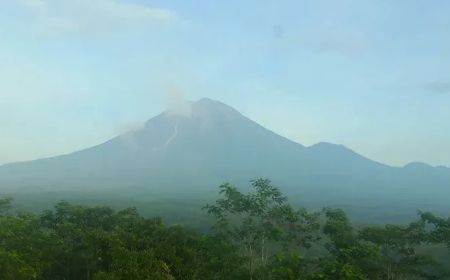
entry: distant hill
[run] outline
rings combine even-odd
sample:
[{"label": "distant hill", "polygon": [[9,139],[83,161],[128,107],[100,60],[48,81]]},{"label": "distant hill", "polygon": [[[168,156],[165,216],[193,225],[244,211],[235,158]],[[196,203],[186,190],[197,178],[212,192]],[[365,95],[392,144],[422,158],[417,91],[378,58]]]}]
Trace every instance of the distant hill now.
[{"label": "distant hill", "polygon": [[450,169],[443,167],[434,167],[420,163],[413,163],[401,168],[384,165],[366,158],[341,145],[322,143],[306,147],[278,135],[247,118],[234,109],[220,102],[205,98],[191,104],[189,114],[179,115],[165,112],[149,120],[141,130],[130,132],[112,139],[100,145],[70,154],[27,162],[10,164],[0,167],[0,190],[56,190],[79,189],[111,189],[133,191],[191,193],[209,193],[217,191],[217,186],[226,181],[242,185],[257,177],[269,177],[287,194],[298,198],[307,203],[371,205],[375,202],[406,205],[413,208],[420,208],[432,203],[446,205],[450,194]]}]

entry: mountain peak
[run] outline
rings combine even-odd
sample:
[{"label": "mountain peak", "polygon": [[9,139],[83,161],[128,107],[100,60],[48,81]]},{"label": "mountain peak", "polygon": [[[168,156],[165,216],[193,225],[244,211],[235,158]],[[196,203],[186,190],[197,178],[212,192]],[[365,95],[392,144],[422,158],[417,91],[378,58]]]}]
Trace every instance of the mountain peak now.
[{"label": "mountain peak", "polygon": [[198,108],[200,107],[213,109],[222,108],[234,109],[230,106],[222,102],[209,98],[206,97],[202,98],[192,104],[193,108]]},{"label": "mountain peak", "polygon": [[188,118],[192,119],[196,116],[203,115],[208,112],[210,113],[224,111],[228,111],[233,110],[230,106],[215,100],[208,98],[203,98],[195,102],[191,101],[181,100],[177,99],[170,103],[168,107],[164,113],[165,116],[171,118],[171,119]]},{"label": "mountain peak", "polygon": [[200,103],[207,104],[217,103],[221,103],[223,102],[206,97],[204,97],[200,99],[193,103],[196,104],[202,104]]},{"label": "mountain peak", "polygon": [[219,101],[208,98],[203,98],[193,103],[192,104],[192,118],[216,118],[220,117],[229,119],[230,118],[243,116],[239,112],[232,107],[226,104]]}]

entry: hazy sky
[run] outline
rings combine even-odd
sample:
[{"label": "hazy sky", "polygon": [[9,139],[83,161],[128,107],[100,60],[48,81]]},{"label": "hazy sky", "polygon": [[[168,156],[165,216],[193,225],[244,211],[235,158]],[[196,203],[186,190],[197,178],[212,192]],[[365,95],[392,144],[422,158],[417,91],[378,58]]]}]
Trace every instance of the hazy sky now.
[{"label": "hazy sky", "polygon": [[424,0],[287,1],[235,0],[218,1],[158,0],[0,0],[0,163],[30,159],[70,152],[100,143],[117,134],[133,128],[163,110],[166,92],[179,91],[192,101],[205,96],[228,103],[249,117],[280,134],[306,145],[322,141],[343,144],[370,158],[394,165],[402,165],[411,161],[422,161],[437,165],[450,165],[450,1]]}]

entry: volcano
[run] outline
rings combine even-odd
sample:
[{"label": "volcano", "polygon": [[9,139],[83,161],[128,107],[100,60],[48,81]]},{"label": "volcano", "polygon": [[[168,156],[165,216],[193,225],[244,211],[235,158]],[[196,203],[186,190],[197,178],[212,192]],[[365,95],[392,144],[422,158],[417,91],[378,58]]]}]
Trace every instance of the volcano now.
[{"label": "volcano", "polygon": [[219,184],[229,182],[239,185],[247,184],[249,179],[261,177],[269,178],[287,194],[323,203],[348,201],[386,201],[414,203],[446,203],[444,197],[450,196],[450,168],[434,167],[420,163],[413,163],[403,167],[393,167],[370,160],[341,145],[322,143],[307,147],[276,134],[244,116],[233,108],[218,101],[205,98],[189,104],[189,114],[177,114],[167,111],[147,121],[142,129],[126,133],[99,145],[69,154],[27,162],[9,164],[0,167],[0,190],[56,190],[79,189],[121,189],[125,191],[140,190],[159,192],[193,193],[216,192]]}]

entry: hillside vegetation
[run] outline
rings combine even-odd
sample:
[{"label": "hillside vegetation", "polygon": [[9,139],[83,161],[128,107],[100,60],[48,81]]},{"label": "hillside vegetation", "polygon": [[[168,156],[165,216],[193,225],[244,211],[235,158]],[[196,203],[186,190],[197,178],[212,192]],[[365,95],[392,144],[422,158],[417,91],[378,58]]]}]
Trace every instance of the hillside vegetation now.
[{"label": "hillside vegetation", "polygon": [[430,213],[420,212],[416,221],[406,225],[393,225],[354,227],[343,210],[327,208],[317,212],[291,207],[284,195],[265,178],[252,181],[253,191],[245,194],[230,184],[220,185],[220,198],[214,203],[204,206],[203,210],[214,219],[214,226],[206,233],[193,230],[188,225],[167,225],[159,218],[144,218],[132,207],[117,212],[108,207],[75,205],[62,201],[56,204],[53,209],[44,211],[40,215],[13,210],[11,197],[0,199],[0,280],[52,279],[79,280],[153,279],[157,280],[182,279],[260,279],[264,280],[335,279],[449,279],[450,260],[445,257],[450,246],[450,220],[438,217]]}]

